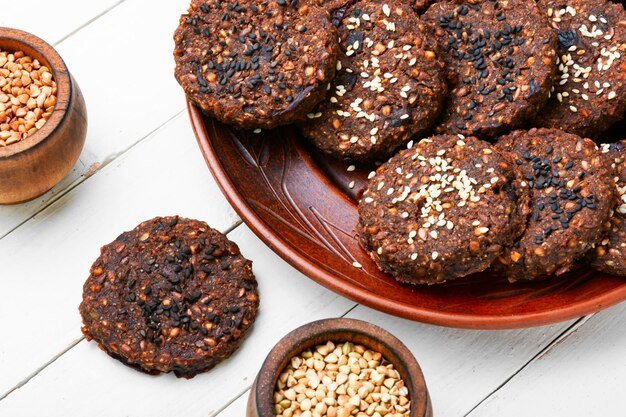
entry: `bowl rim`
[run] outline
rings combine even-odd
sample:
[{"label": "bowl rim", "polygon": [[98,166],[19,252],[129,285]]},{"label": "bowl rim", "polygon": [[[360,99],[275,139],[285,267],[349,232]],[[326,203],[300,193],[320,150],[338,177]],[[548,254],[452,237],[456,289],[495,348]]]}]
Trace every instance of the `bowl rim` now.
[{"label": "bowl rim", "polygon": [[57,85],[57,101],[54,109],[49,119],[40,130],[31,136],[19,142],[0,148],[0,161],[34,149],[46,141],[63,122],[67,115],[67,110],[72,107],[73,93],[73,88],[68,68],[63,59],[53,46],[49,44],[42,39],[28,32],[22,30],[0,26],[0,50],[4,50],[4,43],[8,40],[23,46],[30,51],[23,51],[30,56],[37,59],[49,68]]},{"label": "bowl rim", "polygon": [[[383,346],[394,355],[395,359],[387,358],[401,375],[409,392],[411,404],[410,417],[419,417],[431,415],[431,402],[423,372],[416,359],[407,346],[394,335],[378,326],[362,320],[347,318],[330,318],[307,323],[293,330],[280,339],[265,358],[257,375],[254,386],[255,407],[258,417],[274,416],[273,394],[275,385],[281,371],[292,357],[302,351],[318,344],[315,339],[319,337],[335,342],[342,342],[342,334],[349,333],[355,336],[370,339]],[[371,349],[377,350],[365,343],[358,342]],[[400,368],[406,368],[406,374]],[[397,361],[401,362],[399,367]]]}]

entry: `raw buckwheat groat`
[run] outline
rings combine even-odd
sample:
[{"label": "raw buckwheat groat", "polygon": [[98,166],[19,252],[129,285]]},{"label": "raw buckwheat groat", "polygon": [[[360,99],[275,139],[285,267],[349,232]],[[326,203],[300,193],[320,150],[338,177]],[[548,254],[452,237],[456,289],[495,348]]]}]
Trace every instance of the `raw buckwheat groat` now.
[{"label": "raw buckwheat groat", "polygon": [[619,200],[610,219],[610,229],[608,234],[595,248],[592,252],[592,259],[591,263],[592,267],[600,271],[615,275],[626,276],[626,141],[623,141],[615,143],[602,145],[601,150],[609,158],[609,162],[612,166],[615,172],[615,182],[617,189]]},{"label": "raw buckwheat groat", "polygon": [[179,377],[190,378],[211,368],[232,354],[238,347],[255,318],[259,302],[256,281],[251,270],[251,263],[241,255],[237,245],[203,222],[175,217],[164,217],[146,221],[133,230],[122,234],[113,242],[103,247],[100,256],[93,265],[83,290],[83,301],[79,309],[84,323],[83,332],[89,340],[94,339],[106,353],[128,365],[150,374],[173,372]]},{"label": "raw buckwheat groat", "polygon": [[626,12],[622,4],[617,4],[604,0],[542,0],[537,3],[548,18],[558,36],[557,61],[559,71],[556,75],[550,101],[545,109],[537,113],[536,125],[557,128],[586,137],[595,137],[614,123],[623,118],[626,108],[626,24]]},{"label": "raw buckwheat groat", "polygon": [[446,90],[441,61],[436,56],[434,42],[410,7],[401,1],[391,0],[364,0],[354,4],[347,10],[339,27],[341,48],[342,52],[337,63],[338,72],[325,101],[308,115],[309,120],[302,125],[302,132],[314,145],[326,153],[339,158],[360,161],[371,161],[387,157],[413,135],[429,128],[439,113]]},{"label": "raw buckwheat groat", "polygon": [[570,270],[578,259],[582,257],[591,247],[602,239],[615,201],[615,187],[612,173],[600,151],[592,141],[554,129],[532,129],[528,131],[516,131],[500,139],[496,145],[496,149],[513,154],[516,163],[522,171],[524,179],[522,187],[530,190],[532,212],[523,235],[500,256],[494,265],[494,269],[503,274],[510,280],[531,280],[552,275],[560,275]]},{"label": "raw buckwheat groat", "polygon": [[322,8],[292,0],[270,0],[263,2],[244,0],[232,2],[216,0],[194,0],[187,14],[183,15],[174,37],[176,45],[174,53],[176,63],[175,76],[189,97],[210,115],[226,123],[246,128],[271,128],[301,119],[325,96],[328,84],[334,75],[338,49],[336,28],[331,23],[327,12]]},{"label": "raw buckwheat groat", "polygon": [[555,60],[556,36],[548,24],[546,17],[540,12],[533,0],[479,0],[466,2],[449,0],[433,4],[422,17],[434,32],[447,67],[448,78],[452,90],[443,114],[436,129],[436,133],[458,133],[489,138],[507,130],[518,127],[546,103],[556,70]]},{"label": "raw buckwheat groat", "polygon": [[520,178],[511,160],[493,149],[488,143],[474,138],[464,138],[454,135],[443,135],[423,140],[409,149],[401,152],[379,168],[364,193],[359,205],[360,222],[357,228],[361,243],[382,271],[392,274],[399,281],[417,284],[434,284],[463,277],[487,269],[497,256],[522,233],[528,212],[527,190],[519,186]]},{"label": "raw buckwheat groat", "polygon": [[57,85],[53,78],[52,71],[42,63],[20,51],[7,52],[0,49],[0,148],[9,145],[20,142],[40,130],[51,116],[57,101]]}]

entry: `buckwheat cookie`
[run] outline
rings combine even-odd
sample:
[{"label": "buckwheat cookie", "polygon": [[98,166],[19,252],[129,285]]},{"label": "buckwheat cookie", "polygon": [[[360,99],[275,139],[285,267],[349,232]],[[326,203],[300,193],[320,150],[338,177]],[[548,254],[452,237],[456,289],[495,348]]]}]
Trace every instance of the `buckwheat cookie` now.
[{"label": "buckwheat cookie", "polygon": [[490,0],[460,1],[449,0],[434,3],[422,17],[435,34],[446,65],[451,92],[442,116],[435,131],[439,133],[456,133],[491,138],[505,131],[519,127],[546,103],[556,70],[555,59],[556,35],[550,27],[545,16],[540,12],[533,0]]},{"label": "buckwheat cookie", "polygon": [[609,159],[610,163],[615,171],[615,182],[618,194],[619,200],[610,219],[610,229],[607,236],[598,244],[592,252],[592,257],[591,266],[595,269],[613,275],[626,276],[626,141],[621,141],[616,143],[606,144],[602,145],[601,150]]},{"label": "buckwheat cookie", "polygon": [[326,100],[306,116],[310,119],[302,125],[302,133],[317,147],[326,153],[339,158],[360,161],[370,161],[386,158],[415,134],[426,131],[433,123],[441,108],[446,91],[442,63],[434,52],[435,44],[416,15],[405,2],[393,0],[362,0],[350,6],[339,26],[341,53],[337,64],[337,73]]},{"label": "buckwheat cookie", "polygon": [[325,96],[328,84],[334,75],[338,50],[337,33],[325,9],[294,0],[269,0],[262,2],[247,0],[231,2],[220,0],[193,0],[187,14],[183,15],[174,36],[176,46],[174,53],[176,63],[175,76],[189,98],[197,104],[208,114],[223,122],[245,128],[271,128],[301,119]]},{"label": "buckwheat cookie", "polygon": [[506,246],[511,245],[523,231],[528,213],[528,190],[520,186],[521,179],[510,158],[493,149],[488,143],[472,137],[464,138],[454,135],[443,135],[425,139],[406,150],[402,151],[380,167],[368,185],[359,204],[359,222],[357,230],[362,245],[382,271],[392,274],[399,281],[415,284],[435,284],[464,277],[487,269]]},{"label": "buckwheat cookie", "polygon": [[259,303],[256,280],[251,271],[251,263],[242,256],[236,244],[203,222],[175,217],[164,217],[146,221],[102,248],[100,257],[95,261],[83,289],[83,301],[79,308],[84,324],[82,330],[88,340],[94,339],[103,350],[123,363],[150,374],[173,372],[179,377],[190,378],[213,367],[235,351],[254,320]]},{"label": "buckwheat cookie", "polygon": [[557,60],[558,68],[550,100],[545,109],[537,113],[536,125],[557,128],[586,137],[596,137],[615,122],[623,118],[626,108],[626,22],[626,12],[623,5],[604,0],[539,0],[538,5],[549,19],[558,37]]},{"label": "buckwheat cookie", "polygon": [[612,173],[603,156],[593,141],[555,129],[541,129],[516,131],[500,139],[496,145],[496,149],[513,154],[516,163],[522,171],[524,179],[521,187],[530,190],[532,212],[523,235],[501,255],[494,264],[494,269],[512,281],[521,280],[532,280],[552,275],[559,275],[569,271],[580,258],[594,245],[601,241],[615,201],[615,187]]}]

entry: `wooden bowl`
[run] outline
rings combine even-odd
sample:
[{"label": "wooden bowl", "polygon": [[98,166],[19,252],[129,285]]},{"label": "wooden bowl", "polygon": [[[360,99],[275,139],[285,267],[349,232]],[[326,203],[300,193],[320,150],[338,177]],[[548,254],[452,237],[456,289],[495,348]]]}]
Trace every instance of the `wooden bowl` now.
[{"label": "wooden bowl", "polygon": [[368,348],[381,353],[388,361],[392,363],[401,376],[409,390],[409,398],[411,402],[411,417],[432,417],[432,409],[431,402],[422,371],[413,355],[404,344],[390,333],[377,326],[362,321],[350,319],[326,319],[307,324],[293,331],[287,335],[274,347],[265,360],[256,378],[249,395],[247,409],[247,417],[274,417],[273,395],[275,386],[280,373],[289,362],[292,357],[309,348],[331,341],[335,343],[350,342],[363,345]]},{"label": "wooden bowl", "polygon": [[84,99],[78,85],[70,74],[66,65],[54,48],[34,35],[18,30],[0,27],[0,50],[13,52],[19,50],[39,61],[50,69],[57,84],[57,101],[52,115],[39,131],[19,142],[0,148],[0,204],[12,204],[30,200],[45,193],[66,176],[78,159],[84,145],[87,129],[87,114]]}]

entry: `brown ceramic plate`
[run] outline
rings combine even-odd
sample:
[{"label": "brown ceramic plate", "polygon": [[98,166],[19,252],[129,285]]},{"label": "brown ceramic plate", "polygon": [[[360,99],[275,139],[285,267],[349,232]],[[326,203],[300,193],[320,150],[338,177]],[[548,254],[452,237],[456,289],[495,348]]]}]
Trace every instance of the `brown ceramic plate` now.
[{"label": "brown ceramic plate", "polygon": [[[459,281],[432,287],[403,285],[381,272],[360,247],[353,230],[358,220],[356,197],[363,188],[371,167],[347,172],[348,163],[331,161],[318,155],[308,147],[295,129],[287,127],[257,134],[235,130],[205,116],[197,106],[189,104],[188,109],[197,139],[208,166],[226,196],[247,225],[273,250],[293,266],[318,283],[361,304],[401,317],[442,326],[483,329],[521,328],[555,323],[589,314],[626,300],[626,279],[605,275],[582,268],[561,277],[541,282],[511,284],[501,278],[482,273]],[[353,267],[354,262],[361,264],[362,268]],[[348,186],[353,180],[356,184],[352,189]]]}]

